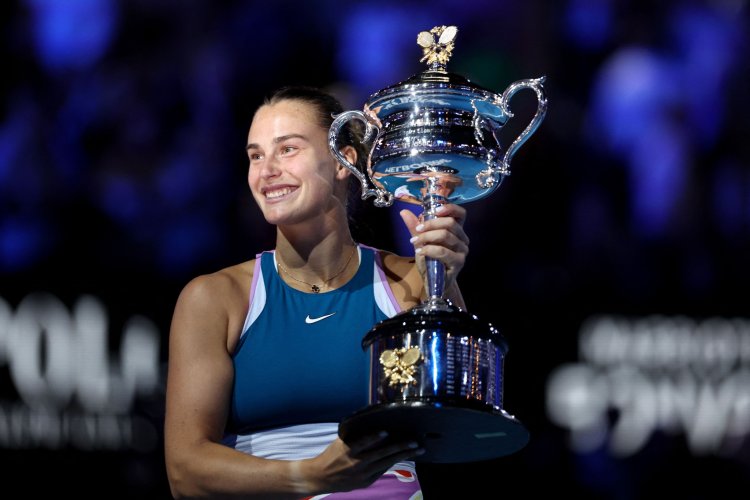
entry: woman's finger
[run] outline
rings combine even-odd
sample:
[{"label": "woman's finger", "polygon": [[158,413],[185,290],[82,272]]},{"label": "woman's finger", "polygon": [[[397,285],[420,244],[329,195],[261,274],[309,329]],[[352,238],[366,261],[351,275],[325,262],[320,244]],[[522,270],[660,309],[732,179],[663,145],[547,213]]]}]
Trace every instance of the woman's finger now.
[{"label": "woman's finger", "polygon": [[380,431],[365,435],[347,443],[350,451],[350,455],[356,457],[363,453],[368,451],[371,449],[381,447],[388,437],[388,433],[384,431]]}]

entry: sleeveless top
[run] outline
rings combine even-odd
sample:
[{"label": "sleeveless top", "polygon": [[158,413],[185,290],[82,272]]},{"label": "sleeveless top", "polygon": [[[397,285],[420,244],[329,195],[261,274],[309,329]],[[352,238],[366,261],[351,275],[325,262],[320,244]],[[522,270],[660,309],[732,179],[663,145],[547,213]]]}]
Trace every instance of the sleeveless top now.
[{"label": "sleeveless top", "polygon": [[[376,323],[401,311],[386,278],[376,249],[358,244],[359,266],[353,278],[341,288],[320,294],[302,292],[287,285],[278,274],[274,251],[267,251],[257,255],[251,288],[249,309],[240,339],[233,355],[235,375],[231,398],[231,408],[223,443],[235,449],[261,458],[287,460],[311,458],[321,453],[338,435],[338,422],[368,403],[369,357],[361,345],[362,338]],[[369,487],[345,492],[328,493],[307,497],[302,500],[422,500],[422,494],[414,462],[403,461],[393,465]]]},{"label": "sleeveless top", "polygon": [[302,292],[291,287],[279,277],[273,250],[258,255],[251,291],[250,306],[239,342],[233,357],[235,375],[228,428],[229,432],[244,433],[276,427],[319,422],[336,422],[367,405],[370,361],[361,344],[362,338],[376,323],[399,312],[400,308],[385,277],[377,251],[373,248],[358,244],[360,266],[352,279],[341,288],[316,294]]}]

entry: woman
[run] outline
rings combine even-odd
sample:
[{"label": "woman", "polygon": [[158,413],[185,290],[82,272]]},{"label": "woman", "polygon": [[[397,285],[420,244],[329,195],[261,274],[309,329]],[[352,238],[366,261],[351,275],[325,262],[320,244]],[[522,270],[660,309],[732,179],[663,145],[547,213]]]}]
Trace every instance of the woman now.
[{"label": "woman", "polygon": [[[438,259],[445,264],[445,296],[458,306],[465,307],[456,280],[468,252],[468,239],[462,227],[466,211],[455,205],[445,205],[435,219],[423,222],[407,209],[400,214],[412,236],[416,260],[355,243],[347,224],[347,195],[351,172],[337,162],[329,150],[327,136],[332,116],[343,111],[336,99],[314,88],[288,87],[275,92],[255,113],[248,133],[249,187],[266,220],[277,227],[276,249],[257,255],[255,259],[192,279],[181,292],[175,308],[170,334],[165,430],[165,457],[170,488],[174,497],[300,498],[331,494],[329,498],[421,498],[412,460],[423,451],[413,442],[392,442],[375,428],[372,435],[347,444],[337,437],[338,421],[366,405],[369,362],[361,347],[362,336],[378,321],[414,306],[424,300],[424,256]],[[339,149],[352,164],[365,159],[352,132]]]}]

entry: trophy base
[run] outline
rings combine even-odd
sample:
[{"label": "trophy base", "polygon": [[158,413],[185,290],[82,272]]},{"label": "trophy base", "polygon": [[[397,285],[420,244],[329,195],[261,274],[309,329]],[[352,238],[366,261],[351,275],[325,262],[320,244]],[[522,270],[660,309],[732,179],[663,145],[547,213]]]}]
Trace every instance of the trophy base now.
[{"label": "trophy base", "polygon": [[407,402],[382,404],[370,406],[356,412],[343,420],[339,426],[339,436],[345,441],[381,431],[387,431],[391,440],[416,440],[425,451],[423,455],[415,457],[413,461],[427,463],[453,463],[483,461],[511,454],[523,448],[529,440],[529,433],[519,421],[503,410],[479,410],[449,406],[439,403]]}]

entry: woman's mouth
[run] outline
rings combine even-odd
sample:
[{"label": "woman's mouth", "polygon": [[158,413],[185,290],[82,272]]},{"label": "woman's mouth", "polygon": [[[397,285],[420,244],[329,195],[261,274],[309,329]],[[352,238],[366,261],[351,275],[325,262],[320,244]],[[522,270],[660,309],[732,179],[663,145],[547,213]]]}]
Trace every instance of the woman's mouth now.
[{"label": "woman's mouth", "polygon": [[280,198],[296,190],[296,188],[287,186],[286,187],[272,188],[264,192],[264,195],[267,200],[271,200]]}]

